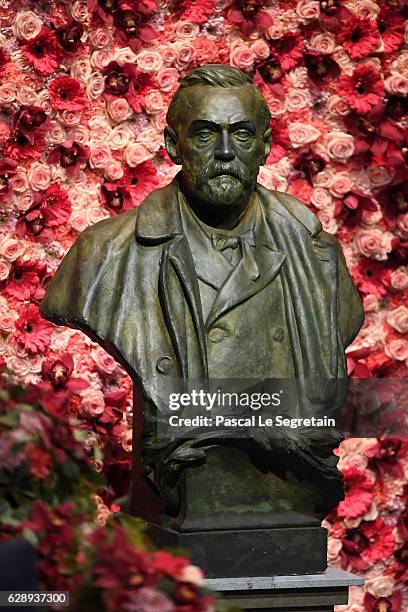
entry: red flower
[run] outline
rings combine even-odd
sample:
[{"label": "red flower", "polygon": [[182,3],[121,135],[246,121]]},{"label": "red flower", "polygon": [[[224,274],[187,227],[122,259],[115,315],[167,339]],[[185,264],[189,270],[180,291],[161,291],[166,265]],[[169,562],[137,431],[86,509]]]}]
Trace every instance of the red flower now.
[{"label": "red flower", "polygon": [[386,295],[389,289],[389,279],[391,271],[385,267],[380,262],[376,262],[367,258],[361,258],[361,259],[357,267],[353,269],[352,276],[357,287],[362,294],[372,294],[379,298],[380,298]]},{"label": "red flower", "polygon": [[362,469],[353,466],[342,470],[344,478],[345,492],[345,499],[339,503],[336,510],[339,518],[356,518],[361,516],[368,511],[374,498],[373,485],[371,480]]},{"label": "red flower", "polygon": [[10,187],[10,183],[9,179],[16,173],[17,162],[10,158],[4,158],[0,160],[0,202],[4,203],[8,203],[12,196],[12,191]]},{"label": "red flower", "polygon": [[44,361],[42,365],[42,376],[51,383],[51,384],[55,393],[56,392],[66,389],[76,392],[81,391],[88,387],[89,383],[85,380],[80,378],[72,377],[72,374],[74,370],[74,362],[72,356],[68,353],[64,353],[53,359]]},{"label": "red flower", "polygon": [[339,66],[336,61],[327,54],[322,54],[317,52],[309,51],[304,55],[306,68],[307,68],[309,77],[314,81],[316,81],[319,85],[325,78],[337,78],[340,74],[341,71]]},{"label": "red flower", "polygon": [[361,18],[351,15],[350,18],[343,22],[340,30],[337,35],[337,41],[342,45],[352,60],[364,57],[368,55],[377,48],[380,42],[380,35],[378,30],[376,21],[368,18]]},{"label": "red flower", "polygon": [[384,83],[381,75],[372,65],[362,64],[355,68],[352,75],[342,75],[339,80],[339,94],[345,98],[352,109],[361,114],[369,113],[380,101],[384,93]]},{"label": "red flower", "polygon": [[239,27],[244,36],[248,36],[253,33],[256,29],[264,29],[270,26],[273,22],[272,16],[267,11],[263,10],[262,3],[258,0],[235,0],[234,5],[229,10],[227,14],[227,19],[234,25]]},{"label": "red flower", "polygon": [[84,91],[76,79],[66,76],[60,76],[52,81],[49,87],[49,92],[52,105],[57,110],[81,111],[84,108],[86,99]]},{"label": "red flower", "polygon": [[37,36],[21,47],[23,54],[27,61],[31,63],[37,71],[45,75],[51,74],[53,72],[58,68],[59,62],[59,51],[55,35],[47,28],[43,27]]},{"label": "red flower", "polygon": [[28,261],[18,260],[12,264],[13,265],[10,271],[5,288],[5,293],[23,301],[31,298],[37,291],[40,281],[46,270],[45,266],[29,260]]},{"label": "red flower", "polygon": [[377,198],[382,208],[386,220],[391,230],[394,230],[396,227],[398,216],[408,212],[408,180],[405,180],[386,187],[377,194]]},{"label": "red flower", "polygon": [[74,22],[65,24],[57,28],[55,32],[57,42],[63,51],[68,54],[72,54],[78,52],[81,48],[82,44],[80,39],[81,39],[84,29],[82,24],[78,22]]},{"label": "red flower", "polygon": [[159,186],[159,180],[156,168],[150,160],[148,160],[133,168],[129,168],[129,175],[130,179],[129,190],[134,207],[139,205],[153,190]]},{"label": "red flower", "polygon": [[52,325],[41,317],[36,306],[32,304],[21,306],[19,310],[19,317],[16,322],[16,330],[14,334],[14,340],[23,346],[29,353],[36,354],[45,350],[50,344],[52,329]]},{"label": "red flower", "polygon": [[42,108],[34,106],[26,106],[19,109],[13,116],[10,129],[10,139],[5,143],[4,150],[4,155],[15,160],[38,159],[45,149],[45,145],[44,130],[47,119],[47,115]]},{"label": "red flower", "polygon": [[47,161],[49,163],[58,163],[66,170],[67,174],[72,176],[77,173],[81,166],[85,164],[88,158],[89,152],[89,148],[69,139],[54,148],[48,156]]},{"label": "red flower", "polygon": [[380,13],[378,19],[378,26],[384,46],[384,53],[391,53],[397,51],[404,42],[404,37],[405,25],[404,18],[391,6],[387,6],[387,4],[382,4]]},{"label": "red flower", "polygon": [[215,0],[182,0],[180,10],[181,11],[179,19],[188,21],[199,24],[207,22],[209,17],[214,13],[215,9]]},{"label": "red flower", "polygon": [[381,478],[388,474],[394,478],[404,478],[404,471],[401,462],[407,455],[408,449],[408,442],[399,438],[388,437],[383,439],[379,439],[376,445],[373,449],[370,449],[370,457],[369,466],[370,468],[379,472]]},{"label": "red flower", "polygon": [[156,3],[152,0],[136,1],[138,0],[123,0],[119,2],[118,8],[113,14],[113,21],[116,28],[114,31],[115,41],[122,46],[128,45],[135,52],[139,51],[143,42],[151,42],[156,36],[155,30],[150,26],[146,24],[147,19],[152,13],[156,7]]},{"label": "red flower", "polygon": [[367,569],[369,565],[385,559],[393,553],[395,544],[392,527],[384,524],[383,519],[379,519],[368,523],[363,523],[358,527],[347,531],[342,541],[343,547],[341,551],[342,567],[346,568],[349,564],[357,570]]},{"label": "red flower", "polygon": [[366,593],[364,599],[364,609],[368,612],[400,612],[402,601],[402,593],[400,590],[395,592],[388,597],[383,597],[377,598],[370,594],[371,593]]},{"label": "red flower", "polygon": [[121,96],[126,98],[133,109],[136,113],[140,113],[144,107],[145,96],[153,87],[153,80],[150,75],[139,71],[132,63],[126,63],[121,67],[117,62],[110,62],[103,71],[105,77],[105,96],[109,101],[115,96]]},{"label": "red flower", "polygon": [[184,557],[179,556],[175,556],[165,551],[158,551],[153,554],[152,564],[154,569],[176,580],[183,570],[185,568],[189,565],[189,560]]},{"label": "red flower", "polygon": [[52,465],[52,459],[49,453],[45,450],[36,446],[32,446],[27,449],[27,458],[30,465],[29,470],[30,474],[40,480],[46,479],[50,473]]},{"label": "red flower", "polygon": [[36,196],[34,203],[20,218],[16,224],[16,233],[18,237],[22,237],[29,233],[33,236],[37,236],[45,231],[44,236],[49,232],[49,228],[55,227],[69,220],[71,209],[71,205],[68,199],[68,194],[56,184],[52,184],[43,195]]},{"label": "red flower", "polygon": [[277,57],[281,67],[284,72],[290,71],[297,66],[303,57],[304,39],[302,35],[298,33],[287,32],[280,38],[271,40],[270,43],[271,48]]}]

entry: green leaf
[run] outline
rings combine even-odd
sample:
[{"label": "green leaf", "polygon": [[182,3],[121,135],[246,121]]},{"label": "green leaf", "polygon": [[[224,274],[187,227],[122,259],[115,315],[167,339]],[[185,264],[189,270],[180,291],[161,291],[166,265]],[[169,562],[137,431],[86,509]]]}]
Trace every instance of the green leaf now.
[{"label": "green leaf", "polygon": [[39,541],[37,536],[34,531],[33,531],[29,529],[23,529],[22,534],[23,537],[35,547],[39,544]]}]

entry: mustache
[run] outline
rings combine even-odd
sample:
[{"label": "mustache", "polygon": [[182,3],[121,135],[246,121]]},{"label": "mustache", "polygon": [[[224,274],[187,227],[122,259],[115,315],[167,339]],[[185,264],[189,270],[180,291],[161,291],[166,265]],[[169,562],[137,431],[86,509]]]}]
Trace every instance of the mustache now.
[{"label": "mustache", "polygon": [[238,179],[244,183],[250,183],[250,176],[245,166],[239,163],[235,162],[231,162],[227,163],[223,162],[213,162],[205,167],[200,174],[200,180],[205,181],[216,177],[222,175],[228,175]]}]

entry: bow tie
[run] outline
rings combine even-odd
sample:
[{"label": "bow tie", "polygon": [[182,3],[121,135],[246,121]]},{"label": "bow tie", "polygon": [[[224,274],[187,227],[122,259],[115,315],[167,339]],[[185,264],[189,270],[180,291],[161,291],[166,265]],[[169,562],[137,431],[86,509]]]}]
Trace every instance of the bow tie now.
[{"label": "bow tie", "polygon": [[253,249],[255,246],[255,242],[252,228],[251,229],[237,236],[224,236],[217,234],[211,234],[211,241],[214,248],[219,251],[223,251],[229,248],[236,250],[240,244],[241,246],[244,266],[250,279],[256,281],[260,275],[259,269],[254,256]]}]

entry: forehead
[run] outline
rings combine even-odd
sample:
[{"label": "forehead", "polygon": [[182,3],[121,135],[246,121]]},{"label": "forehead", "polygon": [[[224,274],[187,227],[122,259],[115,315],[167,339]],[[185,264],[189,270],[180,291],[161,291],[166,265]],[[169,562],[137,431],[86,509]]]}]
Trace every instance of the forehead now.
[{"label": "forehead", "polygon": [[194,121],[206,120],[221,125],[226,125],[242,121],[249,120],[256,122],[260,122],[260,113],[259,102],[251,86],[243,85],[245,86],[228,88],[208,86],[195,86],[185,90],[182,105],[180,109],[180,123],[188,126]]}]

